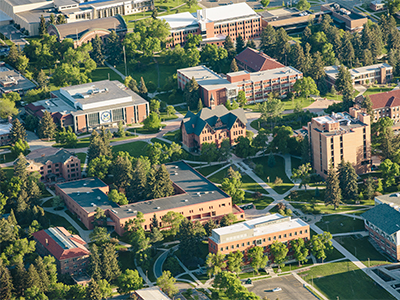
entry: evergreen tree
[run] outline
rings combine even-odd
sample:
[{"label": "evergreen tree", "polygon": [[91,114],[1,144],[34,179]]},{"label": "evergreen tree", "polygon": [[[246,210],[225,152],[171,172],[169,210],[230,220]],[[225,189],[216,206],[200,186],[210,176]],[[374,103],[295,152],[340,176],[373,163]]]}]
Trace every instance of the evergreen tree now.
[{"label": "evergreen tree", "polygon": [[342,161],[339,165],[338,167],[339,179],[339,185],[341,189],[343,199],[349,200],[353,200],[356,199],[358,192],[357,175],[354,168],[350,162],[346,162]]},{"label": "evergreen tree", "polygon": [[18,296],[22,296],[26,288],[27,288],[26,284],[27,276],[27,272],[21,260],[15,267],[12,271],[13,284],[15,291]]},{"label": "evergreen tree", "polygon": [[375,23],[372,29],[372,37],[371,50],[370,48],[373,58],[374,62],[376,61],[377,57],[381,55],[382,53],[383,42],[382,39],[382,32],[380,26],[376,24]]},{"label": "evergreen tree", "polygon": [[367,200],[372,199],[375,191],[375,183],[374,179],[370,176],[366,179],[365,186],[365,191],[364,193],[366,197]]},{"label": "evergreen tree", "polygon": [[243,39],[241,35],[239,33],[239,35],[236,40],[236,53],[238,54],[242,52],[245,48],[245,44]]},{"label": "evergreen tree", "polygon": [[15,118],[12,123],[12,127],[10,131],[10,140],[11,144],[15,144],[18,140],[20,140],[24,142],[26,141],[26,131],[22,124],[19,120],[18,118]]},{"label": "evergreen tree", "polygon": [[98,281],[102,278],[101,272],[101,263],[98,248],[96,244],[92,244],[90,250],[90,252],[88,270],[89,275],[95,280]]},{"label": "evergreen tree", "polygon": [[49,23],[48,21],[49,26],[51,24],[55,25],[53,24],[56,24],[56,19],[54,14],[52,12],[49,17]]},{"label": "evergreen tree", "polygon": [[200,111],[203,109],[203,104],[201,98],[199,98],[199,101],[197,106],[197,110]]},{"label": "evergreen tree", "polygon": [[39,283],[39,287],[41,291],[45,292],[49,289],[50,283],[49,276],[47,272],[46,268],[43,262],[43,260],[41,256],[37,256],[39,257],[35,259],[35,267],[39,276],[40,280]]},{"label": "evergreen tree", "polygon": [[206,236],[211,236],[212,234],[212,230],[217,228],[217,226],[214,221],[214,220],[210,218],[204,225],[204,228],[206,232]]},{"label": "evergreen tree", "polygon": [[190,221],[186,218],[184,218],[179,227],[178,240],[180,241],[179,248],[184,259],[185,260],[190,260],[194,258],[194,257],[198,257],[201,251],[199,245],[205,234],[205,230],[198,220],[194,223]]},{"label": "evergreen tree", "polygon": [[103,66],[105,61],[103,53],[103,42],[101,38],[97,35],[96,35],[95,39],[92,40],[92,45],[93,49],[90,54],[90,57],[96,62],[97,66]]},{"label": "evergreen tree", "polygon": [[371,116],[371,121],[374,115],[373,106],[373,105],[371,100],[368,94],[367,96],[365,96],[362,103],[361,102],[361,107],[365,109],[367,113]]},{"label": "evergreen tree", "polygon": [[94,130],[91,135],[88,150],[88,162],[90,163],[93,159],[97,157],[104,156],[111,157],[111,153],[110,140],[106,133],[102,133],[100,136],[96,130]]},{"label": "evergreen tree", "polygon": [[275,167],[276,163],[275,157],[272,153],[272,151],[268,157],[268,166],[271,168]]},{"label": "evergreen tree", "polygon": [[107,243],[103,248],[103,250],[101,258],[102,264],[101,263],[103,278],[105,279],[109,282],[114,282],[118,277],[121,273],[120,267],[118,261],[118,256],[116,252],[115,253],[115,248],[113,244],[109,243]]},{"label": "evergreen tree", "polygon": [[361,33],[361,38],[363,45],[363,49],[365,50],[369,50],[371,49],[372,39],[372,33],[368,24],[369,23],[365,23],[363,26],[363,29]]},{"label": "evergreen tree", "polygon": [[230,72],[235,72],[239,71],[239,69],[236,62],[236,59],[234,58],[231,63],[230,68]]},{"label": "evergreen tree", "polygon": [[304,72],[305,68],[304,64],[305,62],[304,52],[303,49],[299,43],[296,43],[296,44],[292,46],[290,51],[289,58],[289,64],[293,66],[295,68],[303,72]]},{"label": "evergreen tree", "polygon": [[352,36],[349,32],[345,32],[343,35],[342,42],[342,46],[341,51],[339,56],[340,60],[344,62],[347,66],[352,67],[352,63],[355,57],[355,52],[352,43]]},{"label": "evergreen tree", "polygon": [[108,59],[112,65],[116,65],[117,64],[121,61],[122,53],[122,49],[121,42],[119,37],[113,29],[110,34],[107,37],[106,47],[108,55]]},{"label": "evergreen tree", "polygon": [[6,300],[10,300],[12,299],[12,295],[13,285],[11,275],[9,271],[5,266],[0,263],[0,299]]},{"label": "evergreen tree", "polygon": [[309,74],[310,69],[312,65],[312,57],[310,53],[311,49],[311,45],[307,43],[306,42],[304,49],[304,61],[303,72],[305,75],[305,76]]},{"label": "evergreen tree", "polygon": [[341,64],[338,70],[338,75],[335,83],[337,91],[342,92],[342,93],[346,90],[353,90],[352,80],[350,72],[342,65]]},{"label": "evergreen tree", "polygon": [[38,83],[40,88],[46,88],[48,84],[48,78],[44,71],[42,70],[44,69],[41,69],[38,74],[36,80]]},{"label": "evergreen tree", "polygon": [[126,156],[117,156],[117,157],[114,161],[111,173],[113,174],[114,178],[114,182],[115,186],[119,189],[125,189],[128,185],[132,178],[133,169],[132,168],[132,163],[130,159]]},{"label": "evergreen tree", "polygon": [[134,202],[146,199],[146,197],[147,175],[150,169],[147,165],[147,161],[150,166],[150,162],[139,158],[134,165],[133,169],[132,180],[126,191],[127,198],[132,202]]},{"label": "evergreen tree", "polygon": [[325,205],[333,205],[335,210],[338,208],[341,201],[341,191],[340,189],[338,176],[336,171],[334,167],[331,165],[328,172],[328,176],[326,180],[325,199]]},{"label": "evergreen tree", "polygon": [[36,287],[34,286],[38,287],[40,286],[40,282],[41,278],[40,278],[38,273],[34,265],[32,264],[28,267],[27,278],[26,284],[27,288]]},{"label": "evergreen tree", "polygon": [[234,44],[232,41],[231,37],[228,34],[224,42],[224,48],[227,50],[229,59],[233,59],[236,55],[236,52]]},{"label": "evergreen tree", "polygon": [[49,140],[55,137],[56,129],[57,128],[50,113],[46,109],[43,114],[43,116],[39,123],[38,130],[38,134],[40,138]]},{"label": "evergreen tree", "polygon": [[144,80],[142,76],[140,82],[139,91],[140,95],[144,96],[145,98],[147,95],[148,91]]},{"label": "evergreen tree", "polygon": [[137,81],[130,76],[128,76],[126,77],[124,82],[125,86],[129,87],[131,90],[137,93],[139,93],[139,90],[137,85]]},{"label": "evergreen tree", "polygon": [[246,44],[246,49],[247,47],[249,48],[256,49],[256,45],[254,41],[255,40],[249,39]]},{"label": "evergreen tree", "polygon": [[42,38],[46,33],[47,35],[47,28],[45,19],[43,15],[42,14],[40,18],[39,29],[39,34]]},{"label": "evergreen tree", "polygon": [[7,63],[11,65],[12,67],[16,67],[16,65],[21,54],[20,53],[18,49],[14,43],[10,46],[10,48],[9,53],[7,57]]},{"label": "evergreen tree", "polygon": [[86,289],[86,298],[92,300],[102,300],[103,298],[101,293],[100,288],[96,281],[93,278],[89,283],[87,288]]},{"label": "evergreen tree", "polygon": [[304,48],[307,43],[309,44],[311,43],[311,39],[312,33],[310,28],[308,27],[306,27],[303,32],[301,38],[301,43]]},{"label": "evergreen tree", "polygon": [[156,177],[156,183],[153,188],[153,195],[154,199],[159,198],[166,197],[170,196],[174,194],[174,189],[172,183],[170,179],[169,173],[166,168],[165,165],[161,165],[157,171],[156,174],[155,179]]},{"label": "evergreen tree", "polygon": [[276,40],[276,32],[274,28],[270,25],[267,25],[263,30],[261,34],[261,50],[263,51],[270,56],[273,56],[274,52],[274,48]]},{"label": "evergreen tree", "polygon": [[27,162],[27,161],[25,157],[21,152],[17,159],[14,166],[14,176],[18,178],[24,183],[25,183],[28,177],[28,171],[26,170]]},{"label": "evergreen tree", "polygon": [[324,63],[322,59],[322,57],[319,51],[317,51],[313,56],[313,63],[310,70],[311,76],[315,81],[319,80],[325,76],[324,67]]},{"label": "evergreen tree", "polygon": [[199,86],[196,80],[195,80],[193,76],[192,79],[188,82],[186,84],[183,91],[184,101],[185,99],[187,104],[190,108],[191,109],[195,109],[197,104],[198,104],[199,94]]},{"label": "evergreen tree", "polygon": [[57,19],[56,23],[59,24],[65,24],[66,22],[65,16],[63,14],[59,14],[57,17]]},{"label": "evergreen tree", "polygon": [[363,64],[366,66],[372,65],[373,63],[373,57],[371,51],[369,49],[365,49],[364,51],[363,60]]}]

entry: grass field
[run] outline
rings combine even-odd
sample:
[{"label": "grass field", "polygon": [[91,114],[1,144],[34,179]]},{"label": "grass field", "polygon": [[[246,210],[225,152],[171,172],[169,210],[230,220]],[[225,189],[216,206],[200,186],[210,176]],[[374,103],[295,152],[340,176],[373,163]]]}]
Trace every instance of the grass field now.
[{"label": "grass field", "polygon": [[83,169],[84,163],[86,159],[87,154],[85,153],[76,153],[77,157],[80,159],[81,163],[81,169]]},{"label": "grass field", "polygon": [[0,155],[0,163],[5,163],[14,161],[17,157],[15,154],[11,153],[8,153]]},{"label": "grass field", "polygon": [[[268,166],[268,156],[257,158],[251,160],[256,164],[261,164],[263,167],[263,174],[259,177],[278,193],[283,194],[294,186],[293,184],[287,176],[285,172],[285,163],[284,158],[275,155],[276,165],[272,168]],[[277,177],[282,179],[283,183],[279,185],[275,185],[274,182]]]},{"label": "grass field", "polygon": [[356,210],[361,208],[358,206],[349,206],[343,205],[339,206],[336,210],[334,209],[333,205],[326,206],[324,205],[307,204],[295,203],[292,202],[291,205],[296,208],[301,210],[305,213],[321,214],[325,213],[326,214],[335,214],[341,212],[351,211]]},{"label": "grass field", "polygon": [[67,149],[76,148],[83,148],[88,147],[90,142],[90,138],[88,137],[84,137],[86,138],[82,138],[78,139],[78,141],[75,147],[69,147],[65,145],[59,144],[53,144],[52,147],[62,147]]},{"label": "grass field", "polygon": [[145,155],[145,152],[148,144],[146,142],[140,141],[136,141],[138,142],[133,142],[119,145],[113,146],[112,147],[112,152],[115,153],[119,152],[120,151],[124,151],[128,152],[131,156],[136,157],[138,157],[142,155]]},{"label": "grass field", "polygon": [[339,215],[333,216],[324,216],[320,221],[315,224],[324,231],[332,232],[332,234],[349,232],[360,231],[365,230],[363,220],[350,218],[345,216]]},{"label": "grass field", "polygon": [[110,79],[111,80],[117,80],[121,82],[123,82],[122,78],[111,69],[109,67],[105,66],[99,66],[94,70],[92,71],[90,76],[93,82],[98,81]]},{"label": "grass field", "polygon": [[391,91],[396,86],[394,85],[387,87],[372,87],[368,88],[366,92],[364,92],[364,96],[378,93]]},{"label": "grass field", "polygon": [[75,234],[79,234],[75,227],[71,226],[73,225],[63,217],[49,212],[45,212],[45,216],[49,222],[50,225],[53,226],[58,227],[56,226],[64,227],[68,230],[73,232]]},{"label": "grass field", "polygon": [[222,163],[224,164],[220,164],[209,166],[204,167],[196,169],[199,172],[204,176],[207,176],[212,173],[216,171],[226,165],[226,163]]},{"label": "grass field", "polygon": [[253,203],[256,207],[256,209],[260,210],[265,208],[275,200],[270,197],[264,196],[263,196],[257,199],[254,198],[252,193],[245,192],[245,199],[243,200],[243,204],[248,203]]},{"label": "grass field", "polygon": [[[356,236],[348,236],[344,237],[337,237],[334,239],[338,242],[367,266],[373,266],[385,264],[391,263],[390,262],[387,257],[378,252],[372,245],[368,240],[368,237],[356,238]],[[368,263],[368,259],[370,260]]]},{"label": "grass field", "polygon": [[291,156],[291,168],[294,169],[298,169],[301,164],[302,166],[301,161],[301,160],[295,157]]},{"label": "grass field", "polygon": [[383,289],[375,284],[373,280],[368,277],[364,272],[359,269],[350,261],[345,261],[314,267],[309,270],[299,274],[301,277],[315,288],[322,292],[328,299],[361,299],[365,300],[370,299],[395,299]]}]

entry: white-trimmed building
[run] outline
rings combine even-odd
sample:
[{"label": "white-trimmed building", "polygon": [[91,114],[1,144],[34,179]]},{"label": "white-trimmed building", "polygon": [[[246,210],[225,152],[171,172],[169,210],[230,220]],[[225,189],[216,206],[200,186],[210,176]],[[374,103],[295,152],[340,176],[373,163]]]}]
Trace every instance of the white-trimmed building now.
[{"label": "white-trimmed building", "polygon": [[171,300],[171,298],[166,295],[159,287],[155,286],[147,288],[138,290],[135,291],[135,294],[138,298],[138,300]]}]

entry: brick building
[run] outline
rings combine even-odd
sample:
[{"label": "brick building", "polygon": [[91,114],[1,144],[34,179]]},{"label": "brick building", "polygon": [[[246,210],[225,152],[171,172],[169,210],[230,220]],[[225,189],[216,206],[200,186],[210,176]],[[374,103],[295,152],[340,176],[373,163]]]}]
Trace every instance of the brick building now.
[{"label": "brick building", "polygon": [[170,42],[166,47],[173,47],[179,44],[184,46],[188,34],[201,35],[203,44],[208,43],[222,47],[226,36],[230,36],[234,42],[240,34],[244,40],[259,38],[262,29],[261,18],[248,4],[243,2],[229,5],[202,9],[192,14],[188,12],[158,17],[159,19],[164,20],[169,24],[171,33],[168,38]]},{"label": "brick building", "polygon": [[321,5],[321,12],[328,13],[330,14],[333,21],[336,26],[341,29],[352,32],[359,32],[363,29],[363,25],[369,21],[367,17],[350,9],[346,8],[341,5],[337,3],[330,3]]},{"label": "brick building", "polygon": [[369,8],[373,10],[374,11],[380,11],[385,9],[386,8],[385,3],[381,0],[374,0],[376,1],[372,1],[369,5]]},{"label": "brick building", "polygon": [[0,146],[9,145],[11,141],[10,138],[10,133],[12,126],[12,124],[10,123],[1,123],[0,126]]},{"label": "brick building", "polygon": [[261,51],[258,51],[248,47],[240,53],[235,57],[238,67],[244,70],[251,72],[265,71],[285,67],[284,65],[280,63],[276,60],[270,57]]},{"label": "brick building", "polygon": [[370,171],[371,165],[371,131],[370,116],[355,108],[350,108],[350,114],[346,113],[334,113],[330,116],[324,116],[313,118],[308,124],[308,134],[312,156],[313,167],[318,174],[326,179],[329,167],[332,163],[335,168],[343,160],[352,164],[358,175]]},{"label": "brick building", "polygon": [[65,202],[68,209],[77,216],[88,229],[93,229],[93,222],[96,208],[99,207],[104,210],[107,217],[107,226],[112,226],[119,235],[124,234],[124,224],[130,220],[134,219],[139,211],[143,213],[145,221],[143,224],[144,230],[150,230],[154,215],[159,219],[159,226],[164,226],[161,221],[161,218],[170,211],[174,211],[183,215],[192,221],[206,222],[210,219],[214,219],[218,223],[221,218],[227,214],[234,213],[240,221],[245,218],[243,210],[237,206],[232,204],[232,198],[221,190],[211,182],[184,162],[166,163],[166,168],[170,174],[175,192],[173,196],[138,202],[120,206],[115,203],[108,200],[109,187],[98,178],[87,178],[75,181],[68,182],[56,185],[55,191]]},{"label": "brick building", "polygon": [[54,182],[75,180],[81,178],[81,161],[76,155],[76,154],[64,149],[60,149],[52,147],[47,147],[35,150],[29,153],[26,157],[28,164],[26,169],[30,172],[39,172],[41,176],[40,179],[47,182]]},{"label": "brick building", "polygon": [[364,219],[365,228],[369,233],[371,243],[375,245],[376,248],[381,249],[386,253],[396,260],[400,262],[400,214],[399,207],[400,203],[398,194],[392,194],[388,195],[383,195],[375,198],[375,202],[376,206],[361,215]]},{"label": "brick building", "polygon": [[[387,117],[391,118],[393,121],[393,129],[397,131],[400,129],[400,90],[395,90],[386,92],[369,95],[372,103],[372,107],[374,112],[373,122],[377,122],[380,118]],[[355,102],[360,104],[364,101],[364,97],[365,96],[361,95],[355,98]]]},{"label": "brick building", "polygon": [[224,139],[229,139],[231,146],[236,144],[238,137],[246,137],[246,127],[247,119],[244,112],[241,108],[230,111],[223,105],[219,105],[214,109],[204,108],[196,114],[189,111],[181,122],[182,142],[184,148],[188,151],[200,151],[202,143],[209,143],[214,142],[219,147]]},{"label": "brick building", "polygon": [[91,131],[91,130],[98,128],[111,126],[115,128],[120,120],[125,124],[141,123],[149,114],[149,105],[147,101],[118,81],[103,80],[101,81],[61,88],[60,90],[51,92],[51,98],[46,100],[39,101],[28,104],[25,108],[27,113],[42,118],[44,110],[48,110],[52,115],[55,122],[61,127],[66,127],[71,126],[76,133]]},{"label": "brick building", "polygon": [[[384,84],[390,82],[393,78],[393,67],[385,63],[378,64],[362,67],[351,69],[349,70],[351,77],[353,81],[353,85],[363,84],[372,84],[376,82],[380,84]],[[327,81],[330,85],[335,85],[336,79],[339,73],[338,66],[329,66],[324,68],[325,73]]]},{"label": "brick building", "polygon": [[290,247],[290,241],[294,239],[302,238],[306,240],[310,239],[310,232],[309,225],[300,219],[289,217],[285,217],[277,213],[265,216],[228,226],[212,230],[212,235],[208,238],[209,244],[209,252],[214,254],[218,252],[222,254],[226,255],[232,252],[240,251],[245,255],[244,259],[247,260],[246,254],[249,249],[255,246],[259,246],[264,248],[264,253],[268,253],[272,243],[276,241],[281,242]]},{"label": "brick building", "polygon": [[71,275],[80,274],[85,271],[89,261],[90,252],[86,247],[87,243],[78,235],[72,235],[63,227],[53,227],[36,232],[32,234],[36,242],[36,249],[39,254],[43,256],[50,255],[54,256],[58,269],[61,274],[69,274]]},{"label": "brick building", "polygon": [[21,95],[23,95],[29,90],[36,88],[36,85],[25,77],[20,73],[9,65],[5,63],[0,61],[0,96],[5,93],[13,92],[17,92]]},{"label": "brick building", "polygon": [[239,91],[244,90],[248,103],[253,103],[262,102],[268,99],[268,93],[275,92],[283,95],[291,91],[293,86],[297,80],[302,78],[304,74],[292,67],[284,67],[263,71],[251,73],[247,71],[241,71],[229,73],[224,77],[214,72],[205,66],[202,65],[178,70],[177,73],[178,86],[182,91],[187,83],[193,78],[198,82],[200,97],[203,102],[204,106],[212,108],[225,103],[236,99]]}]

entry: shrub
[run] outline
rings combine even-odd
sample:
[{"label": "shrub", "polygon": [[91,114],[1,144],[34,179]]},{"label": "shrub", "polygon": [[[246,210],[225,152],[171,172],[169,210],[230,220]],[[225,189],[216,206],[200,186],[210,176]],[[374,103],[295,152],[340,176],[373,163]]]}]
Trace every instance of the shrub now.
[{"label": "shrub", "polygon": [[274,182],[275,185],[280,185],[284,182],[283,181],[281,178],[277,177],[276,178]]},{"label": "shrub", "polygon": [[255,171],[256,175],[261,176],[263,176],[263,165],[259,164],[258,163],[255,167]]}]

